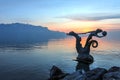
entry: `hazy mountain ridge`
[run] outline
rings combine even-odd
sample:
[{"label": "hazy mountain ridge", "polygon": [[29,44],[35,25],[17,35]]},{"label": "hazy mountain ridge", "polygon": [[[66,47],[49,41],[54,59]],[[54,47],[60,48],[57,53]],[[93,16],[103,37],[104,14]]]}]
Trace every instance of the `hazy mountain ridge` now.
[{"label": "hazy mountain ridge", "polygon": [[54,31],[52,31],[45,27],[40,26],[36,26],[28,24],[17,23],[13,23],[11,24],[0,24],[0,42],[1,44],[16,43],[31,43],[43,41],[48,41],[50,39],[64,38],[65,37],[65,33]]}]

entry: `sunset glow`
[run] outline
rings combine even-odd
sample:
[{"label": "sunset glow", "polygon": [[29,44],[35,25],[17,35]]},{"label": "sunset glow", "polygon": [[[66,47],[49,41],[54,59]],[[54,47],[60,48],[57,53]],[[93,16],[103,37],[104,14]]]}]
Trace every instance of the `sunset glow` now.
[{"label": "sunset glow", "polygon": [[[108,30],[111,29],[109,30],[114,29],[120,29],[119,25],[120,25],[120,24],[104,24],[105,23],[101,24],[103,23],[94,22],[90,22],[86,21],[88,22],[83,21],[85,22],[82,22],[78,21],[80,22],[76,21],[70,21],[72,22],[63,23],[59,24],[51,23],[44,25],[46,26],[50,26],[48,28],[51,30],[65,32],[74,31],[79,33],[80,32],[85,32],[95,30],[98,28],[100,28],[106,30]],[[57,26],[59,27],[56,27]]]},{"label": "sunset glow", "polygon": [[109,29],[120,29],[120,5],[119,7],[120,0],[99,0],[101,1],[95,0],[90,0],[92,1],[87,0],[83,1],[84,0],[69,0],[71,1],[59,0],[39,0],[33,1],[35,0],[23,0],[17,1],[13,0],[7,1],[9,0],[0,0],[0,13],[1,11],[0,18],[0,23],[15,23],[17,22],[43,26],[43,27],[47,27],[51,30],[66,32],[72,31],[79,32],[84,32],[92,30],[95,30],[96,28]]}]

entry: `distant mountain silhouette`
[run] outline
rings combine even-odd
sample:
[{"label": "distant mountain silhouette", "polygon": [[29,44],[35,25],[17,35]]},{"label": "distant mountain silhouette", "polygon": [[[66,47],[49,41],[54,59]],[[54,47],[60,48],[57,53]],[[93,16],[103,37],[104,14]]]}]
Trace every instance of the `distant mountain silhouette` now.
[{"label": "distant mountain silhouette", "polygon": [[44,41],[48,41],[50,39],[54,39],[63,38],[65,37],[65,33],[54,31],[49,30],[47,27],[37,26],[32,25],[28,24],[17,23],[14,23],[10,24],[0,24],[0,44],[12,44],[21,43],[19,44],[24,43],[32,43]]}]

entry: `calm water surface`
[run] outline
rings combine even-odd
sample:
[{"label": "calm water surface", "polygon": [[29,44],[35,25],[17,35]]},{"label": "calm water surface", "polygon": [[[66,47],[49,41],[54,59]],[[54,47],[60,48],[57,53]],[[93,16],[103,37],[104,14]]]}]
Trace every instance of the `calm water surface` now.
[{"label": "calm water surface", "polygon": [[[55,65],[61,68],[63,71],[71,73],[75,71],[76,62],[71,59],[76,59],[77,53],[75,47],[75,39],[73,38],[69,38],[68,36],[68,38],[56,40],[49,40],[51,41],[36,44],[16,46],[17,45],[11,46],[11,45],[7,47],[1,47],[0,50],[0,80],[46,80],[49,76],[49,71],[52,66]],[[107,39],[106,40],[102,39],[97,39],[99,43],[99,46],[96,48],[91,48],[91,55],[93,55],[95,62],[91,65],[90,66],[91,69],[97,67],[102,67],[107,69],[112,66],[120,66],[120,60],[119,62],[120,56],[120,41],[114,41]],[[85,43],[84,38],[82,42],[83,44]]]}]

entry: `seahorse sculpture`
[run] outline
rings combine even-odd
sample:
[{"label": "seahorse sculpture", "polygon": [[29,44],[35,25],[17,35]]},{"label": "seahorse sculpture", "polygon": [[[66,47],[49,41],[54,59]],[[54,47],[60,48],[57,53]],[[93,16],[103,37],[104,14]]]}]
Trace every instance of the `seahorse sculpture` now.
[{"label": "seahorse sculpture", "polygon": [[[95,36],[101,38],[107,35],[107,32],[100,29],[97,29],[97,30],[84,33],[76,33],[72,31],[66,34],[69,35],[74,36],[76,39],[76,49],[78,54],[77,59],[77,61],[80,61],[81,63],[81,61],[86,63],[90,63],[89,64],[93,62],[94,60],[92,56],[90,54],[90,50],[91,44],[93,48],[96,48],[98,46],[98,42],[96,40],[92,40],[92,37]],[[87,39],[84,47],[83,48],[81,42],[80,44],[81,40],[81,36],[80,38],[79,34],[87,34],[85,33],[90,33]],[[101,37],[99,34],[98,36],[98,33],[102,33]]]}]

